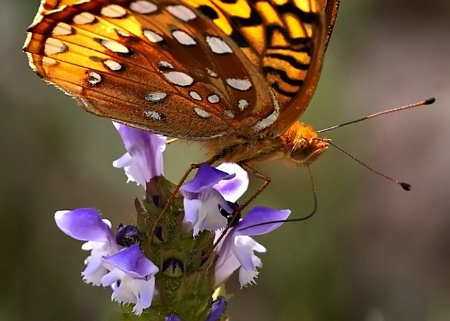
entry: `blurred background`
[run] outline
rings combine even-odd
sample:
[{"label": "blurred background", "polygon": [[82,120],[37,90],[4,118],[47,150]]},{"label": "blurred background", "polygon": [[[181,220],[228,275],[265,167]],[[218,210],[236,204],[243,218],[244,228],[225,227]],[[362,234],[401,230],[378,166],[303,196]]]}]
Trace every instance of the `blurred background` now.
[{"label": "blurred background", "polygon": [[[327,136],[358,158],[385,173],[413,184],[412,191],[406,192],[396,185],[373,174],[331,147],[312,167],[319,200],[318,213],[308,221],[284,225],[272,234],[256,238],[269,250],[260,256],[264,263],[256,285],[240,290],[235,276],[227,289],[235,295],[229,303],[231,320],[374,321],[439,321],[450,320],[450,55],[450,3],[446,0],[343,0],[317,92],[302,120],[318,129],[355,119],[368,114],[434,96],[438,99],[435,105],[395,114],[328,132]],[[80,251],[81,242],[70,239],[56,228],[53,217],[56,210],[90,206],[100,209],[115,225],[126,223],[133,212],[133,198],[143,193],[134,184],[126,184],[124,172],[113,168],[110,163],[124,153],[122,142],[109,121],[92,116],[77,107],[74,101],[33,74],[21,49],[26,36],[26,30],[38,9],[38,1],[0,1],[0,68],[0,129],[2,153],[0,171],[0,258],[0,321],[29,320],[118,320],[119,305],[111,303],[109,290],[85,285],[80,278],[86,253]],[[259,170],[272,177],[273,183],[254,204],[292,209],[292,217],[299,217],[310,212],[313,205],[307,170],[291,167],[281,161],[258,166]],[[197,146],[178,143],[169,147],[165,155],[166,176],[176,182],[190,162],[204,161]],[[261,183],[255,179],[248,195]]]}]

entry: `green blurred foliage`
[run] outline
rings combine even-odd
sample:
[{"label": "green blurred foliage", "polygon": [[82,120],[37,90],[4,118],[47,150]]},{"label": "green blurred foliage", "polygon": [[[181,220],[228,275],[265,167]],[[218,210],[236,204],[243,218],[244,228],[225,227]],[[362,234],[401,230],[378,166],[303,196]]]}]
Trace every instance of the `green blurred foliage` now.
[{"label": "green blurred foliage", "polygon": [[[336,143],[377,169],[414,184],[411,193],[404,192],[397,186],[373,174],[332,148],[312,166],[319,200],[319,210],[311,220],[297,224],[286,224],[275,232],[257,239],[269,249],[262,257],[264,264],[256,286],[240,290],[235,279],[231,280],[229,290],[235,295],[229,303],[232,320],[285,320],[442,321],[450,319],[450,226],[449,169],[450,41],[450,6],[446,0],[419,1],[343,0],[337,24],[328,50],[318,91],[302,120],[314,125],[317,129],[432,96],[438,99],[434,106],[384,117],[327,133]],[[2,289],[0,296],[0,320],[10,321],[27,320],[117,320],[118,306],[109,302],[109,290],[83,285],[80,275],[86,254],[79,249],[81,243],[70,239],[56,228],[52,217],[55,210],[89,206],[99,208],[115,225],[128,222],[133,212],[133,198],[143,193],[132,184],[126,184],[123,172],[112,168],[111,162],[123,154],[121,141],[110,122],[84,113],[67,95],[46,84],[33,74],[21,49],[26,33],[38,7],[38,1],[1,1],[0,20],[1,29],[0,126],[2,141],[0,197],[0,274]],[[311,187],[306,169],[291,168],[280,161],[257,166],[260,170],[273,178],[273,183],[255,203],[278,208],[291,208],[295,217],[305,216],[312,208]],[[176,181],[191,162],[204,160],[195,144],[177,143],[169,147],[165,156],[167,177]],[[260,183],[253,178],[248,196]]]}]

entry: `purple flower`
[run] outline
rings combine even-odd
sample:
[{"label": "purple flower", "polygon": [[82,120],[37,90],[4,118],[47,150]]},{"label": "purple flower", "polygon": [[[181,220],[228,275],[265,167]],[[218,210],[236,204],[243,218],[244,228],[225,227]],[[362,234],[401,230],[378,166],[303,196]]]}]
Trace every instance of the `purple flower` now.
[{"label": "purple flower", "polygon": [[226,299],[222,296],[219,296],[211,305],[211,310],[209,315],[206,320],[207,321],[218,321],[222,317],[227,305]]},{"label": "purple flower", "polygon": [[82,208],[71,211],[64,210],[55,213],[55,220],[58,227],[66,234],[78,240],[87,241],[82,247],[83,250],[91,250],[91,255],[85,260],[86,268],[82,273],[84,282],[102,286],[114,285],[112,299],[122,303],[134,303],[133,313],[141,314],[144,308],[148,308],[151,304],[155,288],[155,281],[154,274],[158,273],[158,268],[144,256],[137,244],[124,248],[116,243],[116,237],[112,231],[110,221],[102,220],[98,211],[90,208]]},{"label": "purple flower", "polygon": [[[84,281],[96,285],[110,286],[112,290],[112,299],[122,304],[134,304],[133,313],[140,315],[145,309],[150,307],[157,291],[155,276],[160,270],[142,252],[138,244],[147,241],[134,225],[120,226],[117,235],[111,230],[111,223],[101,218],[99,212],[90,208],[83,208],[70,211],[58,211],[55,215],[55,220],[59,228],[70,237],[87,242],[81,248],[92,252],[85,261],[86,267],[82,274]],[[247,172],[238,165],[227,163],[215,168],[202,163],[194,178],[181,186],[180,192],[184,197],[184,215],[183,226],[174,226],[174,233],[187,227],[191,229],[194,237],[204,230],[215,231],[217,237],[228,223],[226,215],[232,215],[237,206],[236,202],[246,190],[249,182]],[[239,269],[239,279],[242,286],[254,283],[258,273],[257,269],[262,266],[261,260],[254,252],[266,252],[265,248],[249,236],[265,234],[279,227],[283,223],[273,223],[285,219],[290,215],[290,210],[274,210],[263,207],[255,207],[248,212],[247,216],[230,229],[216,249],[218,257],[215,263],[215,285],[219,286],[226,281],[235,270]],[[122,137],[127,153],[113,163],[115,167],[124,169],[129,181],[133,181],[145,188],[152,178],[163,174],[163,163],[162,154],[166,145],[166,138],[155,134],[114,123]],[[168,258],[162,265],[162,273],[172,275],[184,275],[185,263],[177,258]],[[212,304],[208,321],[219,320],[226,308],[226,300],[221,296]],[[180,320],[176,314],[168,314],[166,320]]]},{"label": "purple flower", "polygon": [[153,263],[144,256],[137,244],[122,250],[114,255],[102,258],[104,262],[112,266],[109,273],[102,278],[102,285],[107,286],[115,284],[119,284],[118,288],[115,289],[112,295],[112,299],[120,303],[131,303],[135,304],[133,311],[136,315],[140,315],[144,309],[150,307],[151,305],[155,289],[155,275],[159,270]]},{"label": "purple flower", "polygon": [[204,230],[215,230],[224,228],[227,224],[227,220],[220,212],[220,207],[230,214],[234,211],[226,201],[235,201],[246,191],[248,184],[248,174],[237,164],[226,163],[219,166],[220,170],[205,164],[201,164],[194,178],[181,186],[180,192],[184,197],[184,207],[185,213],[184,222],[192,225],[194,237]]},{"label": "purple flower", "polygon": [[122,248],[115,243],[115,236],[111,229],[111,223],[107,220],[102,220],[99,213],[95,209],[89,208],[81,208],[71,211],[63,210],[55,213],[55,220],[58,227],[66,234],[78,240],[88,241],[82,245],[82,250],[91,251],[91,255],[85,260],[86,268],[82,273],[83,279],[86,283],[90,283],[97,285],[101,285],[101,279],[108,271],[103,264],[102,257],[114,254]]},{"label": "purple flower", "polygon": [[[239,279],[241,286],[245,286],[255,282],[254,280],[258,274],[257,268],[262,266],[261,259],[254,254],[254,251],[261,253],[266,251],[266,249],[249,236],[266,234],[278,228],[283,223],[272,223],[270,222],[285,220],[290,214],[290,210],[276,210],[263,207],[254,207],[248,213],[235,227],[231,228],[216,250],[218,257],[215,267],[215,285],[218,286],[224,283],[235,270],[239,268]],[[220,231],[216,231],[216,235],[220,235]]]},{"label": "purple flower", "polygon": [[162,136],[146,131],[129,127],[115,122],[112,122],[121,136],[127,151],[122,157],[113,162],[113,166],[117,168],[124,168],[126,174],[128,178],[128,182],[133,181],[145,188],[147,183],[154,177],[163,175],[163,160],[162,153],[165,149],[166,143],[166,138]]}]

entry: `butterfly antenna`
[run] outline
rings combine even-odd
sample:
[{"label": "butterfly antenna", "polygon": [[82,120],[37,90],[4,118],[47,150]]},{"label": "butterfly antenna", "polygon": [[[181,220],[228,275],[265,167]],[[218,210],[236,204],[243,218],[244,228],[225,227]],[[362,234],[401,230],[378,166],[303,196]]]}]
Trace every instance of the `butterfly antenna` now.
[{"label": "butterfly antenna", "polygon": [[413,108],[421,106],[430,105],[434,103],[436,98],[432,97],[412,104],[390,109],[380,112],[369,115],[359,119],[354,120],[337,125],[333,126],[323,129],[317,131],[317,133],[321,133],[336,129],[336,128],[340,128],[348,125],[356,123],[373,118],[384,115]]},{"label": "butterfly antenna", "polygon": [[412,187],[409,183],[403,182],[400,181],[378,171],[363,162],[348,152],[346,150],[335,144],[328,139],[315,138],[315,140],[323,141],[340,151],[352,159],[372,172],[382,177],[399,185],[406,191],[411,191]]},{"label": "butterfly antenna", "polygon": [[259,226],[272,224],[281,223],[295,222],[304,221],[310,218],[317,212],[318,204],[316,188],[311,170],[309,166],[307,166],[310,178],[312,188],[313,196],[313,209],[308,215],[298,218],[289,219],[283,220],[278,220],[267,222],[257,224],[245,227],[246,228],[239,229],[239,231],[243,231],[247,229]]}]

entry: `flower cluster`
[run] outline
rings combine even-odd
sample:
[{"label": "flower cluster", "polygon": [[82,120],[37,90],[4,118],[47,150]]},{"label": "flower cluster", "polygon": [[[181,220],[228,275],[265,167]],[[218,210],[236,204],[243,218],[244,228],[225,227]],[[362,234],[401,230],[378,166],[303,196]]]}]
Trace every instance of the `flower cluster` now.
[{"label": "flower cluster", "polygon": [[[242,286],[254,283],[262,264],[260,259],[255,253],[266,252],[265,248],[251,237],[268,233],[279,227],[282,223],[270,223],[285,220],[290,214],[290,210],[275,210],[263,207],[254,207],[246,215],[230,228],[225,236],[214,249],[211,244],[223,233],[228,223],[227,215],[231,216],[237,207],[236,202],[246,190],[248,185],[248,175],[238,164],[222,164],[216,168],[202,163],[198,169],[194,178],[182,185],[179,192],[183,196],[184,216],[180,222],[180,234],[188,232],[194,245],[199,243],[200,236],[207,233],[212,235],[209,246],[215,259],[211,260],[213,276],[211,293],[228,279],[234,271],[239,270],[239,280]],[[139,315],[157,299],[162,289],[158,287],[158,276],[165,273],[166,266],[170,261],[173,271],[178,267],[183,273],[192,260],[185,264],[180,258],[159,262],[151,261],[152,244],[146,252],[140,236],[142,231],[131,225],[120,226],[116,234],[112,231],[110,222],[102,218],[97,210],[90,208],[82,208],[69,211],[58,211],[55,215],[55,220],[59,228],[68,235],[78,240],[85,241],[81,249],[91,252],[85,262],[86,267],[82,274],[84,282],[95,285],[112,286],[112,299],[122,304],[134,304],[132,312]],[[127,152],[112,164],[115,168],[123,168],[129,180],[134,182],[146,189],[151,180],[163,175],[163,154],[167,140],[162,136],[114,123],[122,138]],[[224,308],[224,298],[220,297],[211,304],[208,320],[217,320]],[[205,264],[203,258],[198,266]],[[164,237],[159,237],[160,241],[164,243]]]}]

